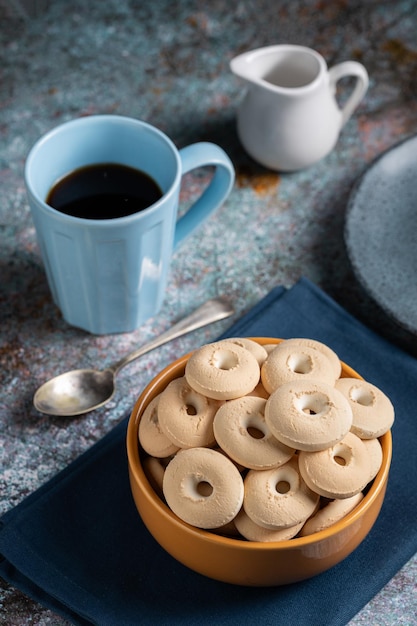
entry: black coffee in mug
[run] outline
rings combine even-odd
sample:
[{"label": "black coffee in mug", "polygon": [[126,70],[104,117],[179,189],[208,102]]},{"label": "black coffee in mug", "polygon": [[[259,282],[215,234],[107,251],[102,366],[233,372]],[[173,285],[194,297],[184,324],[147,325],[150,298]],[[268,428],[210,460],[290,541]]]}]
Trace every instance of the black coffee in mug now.
[{"label": "black coffee in mug", "polygon": [[118,218],[137,213],[149,207],[162,197],[162,192],[158,185],[149,175],[135,168],[119,164],[106,163],[86,166],[75,170],[58,180],[50,190],[46,199],[46,203],[60,212],[79,218],[84,218],[97,220]]}]

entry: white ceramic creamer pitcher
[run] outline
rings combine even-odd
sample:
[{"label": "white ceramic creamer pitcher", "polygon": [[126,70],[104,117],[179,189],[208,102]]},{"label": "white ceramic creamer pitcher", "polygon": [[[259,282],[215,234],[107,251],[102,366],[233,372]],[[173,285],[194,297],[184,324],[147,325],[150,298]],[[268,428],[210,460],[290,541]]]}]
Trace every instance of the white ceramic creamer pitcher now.
[{"label": "white ceramic creamer pitcher", "polygon": [[[274,45],[242,53],[233,59],[230,66],[233,73],[246,81],[249,88],[237,112],[237,130],[240,141],[249,155],[262,165],[278,171],[293,171],[308,167],[328,154],[336,144],[340,132],[366,93],[369,81],[367,72],[363,65],[354,61],[343,62],[328,69],[325,61],[321,55],[310,48],[294,45]],[[343,77],[356,77],[355,86],[341,109],[336,99],[336,84]]]}]

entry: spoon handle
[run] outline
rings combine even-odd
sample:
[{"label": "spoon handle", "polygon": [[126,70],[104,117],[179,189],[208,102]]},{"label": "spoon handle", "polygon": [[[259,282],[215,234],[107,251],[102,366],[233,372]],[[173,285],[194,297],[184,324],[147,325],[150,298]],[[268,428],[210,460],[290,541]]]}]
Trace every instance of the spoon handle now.
[{"label": "spoon handle", "polygon": [[234,313],[234,310],[228,302],[222,297],[211,299],[196,309],[191,314],[172,326],[172,327],[157,337],[126,356],[111,367],[109,369],[115,374],[126,365],[147,353],[177,338],[193,331],[197,329],[230,316]]}]

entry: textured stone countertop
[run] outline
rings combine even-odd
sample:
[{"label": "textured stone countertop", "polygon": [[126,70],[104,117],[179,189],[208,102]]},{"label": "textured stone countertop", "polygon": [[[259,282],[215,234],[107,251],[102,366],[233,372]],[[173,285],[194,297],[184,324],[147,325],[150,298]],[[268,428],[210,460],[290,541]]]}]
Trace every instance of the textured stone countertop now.
[{"label": "textured stone countertop", "polygon": [[[292,286],[302,274],[316,283],[353,314],[387,338],[417,355],[417,339],[387,318],[360,287],[351,270],[343,241],[344,214],[353,184],[377,155],[417,131],[417,0],[382,1],[244,0],[237,2],[187,0],[173,1],[108,0],[93,2],[53,0],[29,18],[21,8],[32,4],[0,1],[0,457],[0,514],[12,507],[97,441],[126,415],[142,387],[174,357],[213,339],[230,325],[229,320],[185,337],[144,357],[119,374],[117,393],[109,406],[70,421],[39,415],[32,406],[32,395],[37,386],[56,373],[79,366],[106,366],[157,334],[208,297],[226,293],[236,306],[235,320],[276,285]],[[228,201],[173,258],[170,282],[161,314],[127,335],[94,337],[67,325],[51,301],[24,190],[23,167],[28,150],[41,134],[65,120],[97,113],[112,113],[141,118],[163,129],[179,147],[201,139],[219,143],[231,157],[236,169],[236,184]],[[316,48],[330,65],[349,59],[360,60],[370,72],[369,92],[343,131],[337,145],[329,156],[305,171],[281,175],[258,166],[245,155],[236,136],[235,113],[244,91],[242,83],[229,72],[229,61],[239,52],[275,43],[296,43]],[[417,624],[417,558],[412,559],[350,623],[355,626]],[[0,623],[10,626],[65,624],[63,620],[3,582],[0,591]],[[181,196],[185,203],[204,182],[204,177],[187,175]]]}]

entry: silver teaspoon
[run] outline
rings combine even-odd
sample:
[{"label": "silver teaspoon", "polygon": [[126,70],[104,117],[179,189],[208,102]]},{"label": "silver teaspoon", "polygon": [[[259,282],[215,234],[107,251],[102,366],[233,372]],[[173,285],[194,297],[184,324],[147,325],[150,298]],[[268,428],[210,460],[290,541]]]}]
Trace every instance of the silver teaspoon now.
[{"label": "silver teaspoon", "polygon": [[147,353],[177,338],[202,327],[230,316],[235,312],[226,300],[221,297],[209,300],[188,316],[157,337],[125,357],[105,370],[81,369],[69,371],[51,379],[38,388],[33,399],[34,406],[39,412],[56,416],[76,416],[93,410],[106,404],[112,397],[115,391],[115,377],[123,367]]}]

